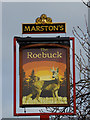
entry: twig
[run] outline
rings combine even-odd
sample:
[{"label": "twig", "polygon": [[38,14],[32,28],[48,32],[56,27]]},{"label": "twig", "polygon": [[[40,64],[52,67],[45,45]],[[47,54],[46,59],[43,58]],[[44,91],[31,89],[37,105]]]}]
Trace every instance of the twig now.
[{"label": "twig", "polygon": [[83,4],[84,4],[88,7],[90,7],[88,4],[89,3],[87,3],[82,0]]}]

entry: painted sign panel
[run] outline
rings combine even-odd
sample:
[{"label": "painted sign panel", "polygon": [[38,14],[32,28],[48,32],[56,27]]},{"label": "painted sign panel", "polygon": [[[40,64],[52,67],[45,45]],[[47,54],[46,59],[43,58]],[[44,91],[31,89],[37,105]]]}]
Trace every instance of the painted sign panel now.
[{"label": "painted sign panel", "polygon": [[69,106],[70,99],[69,82],[69,46],[67,46],[56,44],[34,44],[32,45],[27,45],[23,47],[21,47],[19,53],[20,51],[20,105],[21,107],[28,106],[28,107],[33,106]]}]

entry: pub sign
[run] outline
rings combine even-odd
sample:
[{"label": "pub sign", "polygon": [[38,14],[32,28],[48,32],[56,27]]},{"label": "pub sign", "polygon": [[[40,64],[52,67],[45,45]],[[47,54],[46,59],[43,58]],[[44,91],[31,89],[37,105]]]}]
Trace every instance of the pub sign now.
[{"label": "pub sign", "polygon": [[[19,51],[19,55],[20,81],[20,107],[41,106],[69,106],[70,99],[69,82],[69,55],[69,42],[67,42],[67,38],[61,40],[61,43],[55,43],[56,40],[57,42],[57,38],[18,38],[19,44],[20,44]],[[23,41],[24,39],[24,43],[19,41]],[[35,42],[37,41],[38,43]],[[46,42],[48,41],[49,43]]]},{"label": "pub sign", "polygon": [[[19,37],[15,36],[14,39],[14,115],[17,116],[27,116],[40,115],[40,118],[46,118],[46,115],[49,119],[49,115],[72,115],[76,114],[76,99],[75,78],[75,41],[74,37],[59,37],[61,36],[53,37]],[[57,33],[66,33],[66,23],[53,23],[51,18],[46,15],[47,14],[42,14],[41,16],[36,19],[35,23],[23,23],[22,26],[22,34],[38,34]],[[73,112],[71,113],[67,112],[53,113],[42,113],[27,113],[25,108],[28,107],[66,107],[70,108],[70,47],[71,43],[73,50],[71,54],[72,54],[72,58],[73,64],[72,62],[73,74],[73,91],[72,89],[73,97]],[[19,82],[19,107],[23,109],[24,107],[24,113],[17,113],[16,108],[17,110],[17,82]],[[17,79],[17,72],[19,76]],[[18,72],[17,68],[18,70],[19,68],[19,74]],[[19,60],[19,62],[16,61]]]}]

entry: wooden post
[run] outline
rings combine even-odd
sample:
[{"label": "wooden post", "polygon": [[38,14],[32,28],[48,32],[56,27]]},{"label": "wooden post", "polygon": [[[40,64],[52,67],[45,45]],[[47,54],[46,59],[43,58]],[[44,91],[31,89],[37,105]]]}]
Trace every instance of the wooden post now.
[{"label": "wooden post", "polygon": [[40,115],[40,120],[49,120],[49,115]]}]

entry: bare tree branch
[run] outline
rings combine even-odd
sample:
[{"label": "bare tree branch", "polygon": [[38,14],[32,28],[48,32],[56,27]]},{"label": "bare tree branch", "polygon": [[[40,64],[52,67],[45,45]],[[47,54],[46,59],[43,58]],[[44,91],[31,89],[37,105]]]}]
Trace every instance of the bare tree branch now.
[{"label": "bare tree branch", "polygon": [[88,4],[89,3],[87,3],[83,0],[80,1],[84,2],[82,3],[88,7],[90,7]]}]

